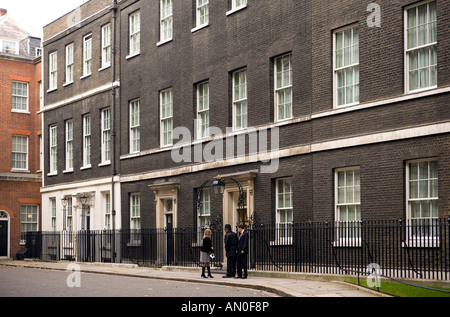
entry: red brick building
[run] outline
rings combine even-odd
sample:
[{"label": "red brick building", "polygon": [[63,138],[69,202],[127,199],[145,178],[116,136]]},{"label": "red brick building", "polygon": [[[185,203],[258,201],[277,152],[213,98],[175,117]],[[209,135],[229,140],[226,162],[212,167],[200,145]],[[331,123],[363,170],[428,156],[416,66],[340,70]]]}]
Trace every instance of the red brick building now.
[{"label": "red brick building", "polygon": [[41,72],[40,39],[32,36],[18,25],[7,13],[6,9],[0,9],[0,144],[1,148],[0,157],[0,258],[15,258],[18,251],[25,246],[24,239],[27,231],[36,231],[40,229],[41,207],[40,189],[41,185],[41,162],[40,158],[41,146],[41,121],[39,116],[41,92]]}]

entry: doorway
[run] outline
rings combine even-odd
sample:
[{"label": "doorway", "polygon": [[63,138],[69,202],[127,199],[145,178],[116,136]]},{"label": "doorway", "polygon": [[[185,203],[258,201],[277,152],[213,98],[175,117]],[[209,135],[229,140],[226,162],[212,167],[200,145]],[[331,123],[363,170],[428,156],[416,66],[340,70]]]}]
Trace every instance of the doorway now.
[{"label": "doorway", "polygon": [[9,216],[7,212],[5,211],[0,211],[0,257],[8,257],[9,255]]},{"label": "doorway", "polygon": [[169,265],[173,263],[174,259],[174,236],[173,213],[173,207],[174,203],[173,199],[167,199],[163,201],[164,208],[165,228],[165,244],[166,246],[165,251],[166,263]]}]

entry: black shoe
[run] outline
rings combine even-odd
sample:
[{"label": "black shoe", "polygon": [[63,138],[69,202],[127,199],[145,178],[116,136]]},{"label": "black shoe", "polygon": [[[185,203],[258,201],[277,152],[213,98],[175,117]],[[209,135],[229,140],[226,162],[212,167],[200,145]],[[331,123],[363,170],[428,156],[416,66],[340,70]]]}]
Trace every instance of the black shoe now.
[{"label": "black shoe", "polygon": [[204,274],[202,274],[201,276],[202,278],[206,278],[208,277]]},{"label": "black shoe", "polygon": [[247,276],[243,276],[242,279],[247,279]]},{"label": "black shoe", "polygon": [[212,278],[214,277],[210,274],[208,274],[209,279],[210,278]]},{"label": "black shoe", "polygon": [[238,279],[243,277],[240,276],[236,276],[238,277],[234,277],[234,279]]}]

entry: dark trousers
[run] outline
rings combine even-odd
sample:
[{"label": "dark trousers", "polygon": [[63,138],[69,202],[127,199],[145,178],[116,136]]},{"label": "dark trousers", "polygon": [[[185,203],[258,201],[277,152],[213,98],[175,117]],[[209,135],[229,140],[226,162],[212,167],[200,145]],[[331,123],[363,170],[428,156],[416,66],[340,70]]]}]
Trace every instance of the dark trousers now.
[{"label": "dark trousers", "polygon": [[[238,277],[247,277],[247,254],[245,253],[239,253],[237,257],[237,273]],[[242,274],[242,269],[244,272],[243,276]]]},{"label": "dark trousers", "polygon": [[236,265],[237,257],[235,256],[230,256],[228,257],[227,258],[227,276],[232,277],[234,277],[236,273]]}]

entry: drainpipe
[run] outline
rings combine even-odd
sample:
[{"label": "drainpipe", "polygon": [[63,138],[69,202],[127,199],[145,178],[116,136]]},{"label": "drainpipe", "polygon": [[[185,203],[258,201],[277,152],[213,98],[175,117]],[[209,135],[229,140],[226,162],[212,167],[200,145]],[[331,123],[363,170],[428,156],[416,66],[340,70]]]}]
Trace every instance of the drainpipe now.
[{"label": "drainpipe", "polygon": [[115,184],[114,179],[117,174],[116,163],[116,122],[115,118],[116,98],[116,89],[114,85],[116,78],[116,25],[117,13],[118,7],[117,0],[114,0],[111,5],[112,17],[112,59],[112,88],[111,92],[112,98],[111,115],[112,137],[112,153],[111,162],[112,166],[111,191],[111,204],[112,226],[112,262],[115,263],[116,256],[115,241],[115,231],[116,227],[115,222],[116,213],[115,206]]}]

